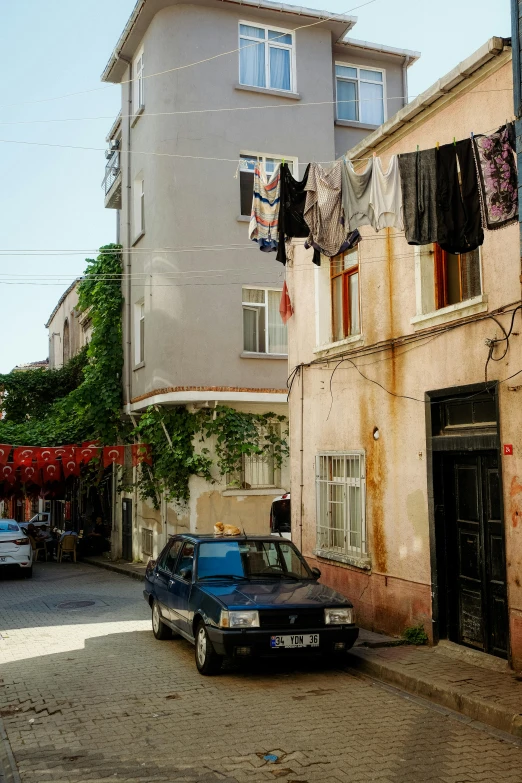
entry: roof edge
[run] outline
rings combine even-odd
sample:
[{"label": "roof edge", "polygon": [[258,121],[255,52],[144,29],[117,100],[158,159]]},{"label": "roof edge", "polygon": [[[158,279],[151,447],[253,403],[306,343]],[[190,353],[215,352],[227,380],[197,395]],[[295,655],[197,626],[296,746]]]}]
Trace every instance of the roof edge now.
[{"label": "roof edge", "polygon": [[76,286],[80,281],[82,277],[77,277],[65,291],[61,296],[52,312],[44,326],[47,330],[51,323],[59,308],[64,301],[68,295]]},{"label": "roof edge", "polygon": [[402,57],[409,62],[407,62],[407,67],[409,67],[421,57],[421,53],[417,51],[398,48],[357,39],[345,38],[337,42],[338,45],[363,49],[374,52]]},{"label": "roof edge", "polygon": [[351,149],[346,154],[347,159],[353,159],[361,157],[381,142],[391,137],[403,126],[411,123],[415,117],[438,100],[474,74],[483,66],[503,53],[505,49],[511,48],[506,39],[499,37],[492,37],[482,46],[413,100],[400,110],[389,120]]},{"label": "roof edge", "polygon": [[[284,14],[306,17],[346,25],[337,42],[341,42],[342,40],[358,21],[358,17],[344,14],[328,14],[321,10],[266,0],[218,0],[218,2],[238,5],[262,10],[278,12]],[[112,82],[111,73],[120,59],[128,60],[120,55],[127,40],[131,34],[142,12],[147,4],[147,0],[138,0],[122,32],[105,68],[100,77],[102,82]],[[172,5],[177,4],[173,1]]]}]

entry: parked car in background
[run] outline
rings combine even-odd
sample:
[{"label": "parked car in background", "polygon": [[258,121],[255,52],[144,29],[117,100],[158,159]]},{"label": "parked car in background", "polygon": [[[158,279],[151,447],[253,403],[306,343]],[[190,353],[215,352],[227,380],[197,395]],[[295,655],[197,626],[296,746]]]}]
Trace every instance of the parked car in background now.
[{"label": "parked car in background", "polygon": [[272,503],[270,513],[270,528],[271,534],[281,536],[291,540],[291,506],[290,493],[286,493],[281,496],[276,497]]},{"label": "parked car in background", "polygon": [[9,519],[0,519],[0,567],[11,567],[19,569],[26,578],[32,577],[33,556],[31,543],[29,539],[15,520]]},{"label": "parked car in background", "polygon": [[27,525],[32,523],[35,527],[39,527],[43,525],[47,525],[51,529],[51,512],[38,512],[26,523]]},{"label": "parked car in background", "polygon": [[355,642],[359,633],[354,621],[352,604],[348,598],[318,582],[320,570],[310,568],[292,541],[268,536],[247,536],[221,537],[184,534],[172,537],[155,562],[150,560],[146,570],[144,596],[152,610],[152,627],[156,639],[168,639],[174,633],[194,644],[196,666],[201,674],[210,675],[218,672],[225,657],[243,658],[264,656],[276,659],[288,654],[322,654],[328,657],[342,656]]}]

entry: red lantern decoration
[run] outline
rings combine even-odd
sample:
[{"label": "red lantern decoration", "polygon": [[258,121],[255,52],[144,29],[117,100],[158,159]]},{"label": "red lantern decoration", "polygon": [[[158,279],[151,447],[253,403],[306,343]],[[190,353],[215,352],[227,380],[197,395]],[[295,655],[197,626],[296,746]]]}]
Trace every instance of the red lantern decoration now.
[{"label": "red lantern decoration", "polygon": [[145,463],[152,466],[152,449],[150,444],[133,444],[132,447],[132,464],[134,468],[141,463]]},{"label": "red lantern decoration", "polygon": [[108,467],[109,465],[114,464],[124,465],[125,453],[125,446],[109,446],[103,448],[104,463],[104,467]]},{"label": "red lantern decoration", "polygon": [[0,465],[5,465],[7,462],[12,449],[11,445],[0,444]]},{"label": "red lantern decoration", "polygon": [[38,449],[31,447],[24,447],[15,448],[14,451],[13,461],[16,466],[30,466],[35,458],[37,453]]}]

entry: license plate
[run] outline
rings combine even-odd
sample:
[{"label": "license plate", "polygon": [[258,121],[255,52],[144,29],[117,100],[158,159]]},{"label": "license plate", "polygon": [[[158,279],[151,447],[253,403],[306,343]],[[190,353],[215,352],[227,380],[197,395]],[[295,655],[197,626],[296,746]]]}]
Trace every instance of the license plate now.
[{"label": "license plate", "polygon": [[302,634],[298,635],[283,635],[271,636],[270,645],[273,648],[292,648],[315,647],[319,647],[319,634]]}]

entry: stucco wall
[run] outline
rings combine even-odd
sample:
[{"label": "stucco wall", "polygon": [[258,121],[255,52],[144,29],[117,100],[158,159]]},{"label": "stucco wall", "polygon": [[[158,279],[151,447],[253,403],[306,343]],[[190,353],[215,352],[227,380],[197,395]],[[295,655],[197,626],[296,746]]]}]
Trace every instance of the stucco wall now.
[{"label": "stucco wall", "polygon": [[78,296],[76,285],[67,294],[48,323],[49,339],[49,369],[56,369],[63,366],[64,337],[65,322],[68,322],[69,334],[69,357],[71,358],[78,353],[88,340],[90,336],[90,331],[82,326],[80,315],[77,310]]},{"label": "stucco wall", "polygon": [[[431,632],[431,581],[426,452],[426,425],[424,395],[426,391],[483,382],[487,355],[486,338],[501,337],[500,329],[491,319],[477,320],[435,335],[426,329],[425,339],[391,348],[379,349],[379,343],[416,332],[411,320],[416,315],[415,252],[396,229],[377,234],[365,228],[359,251],[362,330],[360,349],[377,346],[363,355],[354,351],[339,365],[339,348],[331,351],[330,363],[304,368],[303,551],[312,558],[316,539],[315,481],[314,458],[319,451],[362,449],[366,452],[367,490],[366,513],[371,572],[325,561],[318,563],[327,580],[353,597],[361,621],[369,627],[396,632],[421,620]],[[520,380],[520,376],[499,386],[501,442],[514,444],[514,455],[502,457],[507,565],[513,663],[522,665],[522,468]],[[493,75],[390,147],[389,154],[428,148],[457,139],[496,128],[512,115],[511,66],[509,62]],[[316,354],[316,286],[320,273],[312,267],[310,252],[298,245],[293,269],[287,273],[295,315],[290,321],[289,367],[314,361]],[[481,255],[483,283],[488,312],[520,300],[518,227],[513,225],[501,231],[487,232]],[[301,382],[297,378],[290,399],[294,536],[300,536],[297,490],[300,484],[301,410]],[[522,357],[519,312],[505,360],[488,366],[488,379],[504,379],[522,369]],[[364,379],[350,362],[351,358],[369,380]],[[510,316],[500,316],[503,325],[509,327]],[[380,439],[373,439],[374,426],[379,429]]]}]

